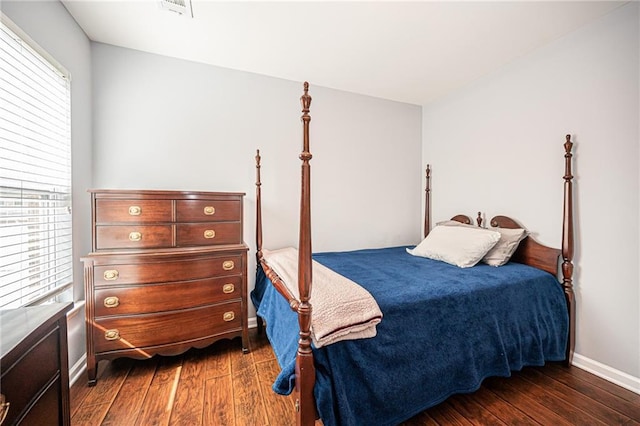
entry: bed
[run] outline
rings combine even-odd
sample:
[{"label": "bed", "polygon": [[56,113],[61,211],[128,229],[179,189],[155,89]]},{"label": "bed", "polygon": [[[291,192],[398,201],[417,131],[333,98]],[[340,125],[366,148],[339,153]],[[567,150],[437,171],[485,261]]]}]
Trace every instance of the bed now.
[{"label": "bed", "polygon": [[[257,262],[256,285],[250,296],[257,310],[259,331],[266,322],[266,332],[282,370],[273,385],[274,392],[284,394],[295,393],[297,424],[312,425],[319,416],[324,425],[395,425],[443,401],[452,394],[476,391],[485,378],[492,376],[509,376],[511,371],[552,361],[562,361],[569,366],[573,355],[575,328],[575,307],[573,287],[572,143],[568,135],[564,145],[565,154],[563,235],[560,249],[543,246],[527,235],[521,240],[507,264],[497,267],[479,263],[472,267],[461,267],[439,260],[413,255],[421,245],[311,254],[309,112],[311,100],[306,82],[301,100],[303,129],[302,178],[299,246],[296,251],[287,253],[289,261],[295,252],[297,263],[294,273],[285,280],[271,253],[262,246],[260,154],[256,154],[256,224]],[[326,344],[312,332],[312,313],[311,296],[313,283],[317,292],[314,306],[324,306],[325,290],[320,291],[312,276],[319,278],[325,269],[357,284],[372,296],[383,315],[375,319],[373,336],[332,341]],[[430,208],[430,170],[426,168],[424,240],[431,231]],[[489,221],[492,228],[522,229],[514,219],[497,215]],[[439,231],[446,225],[475,226],[467,215],[455,215],[452,222],[433,228]],[[479,233],[481,229],[480,213],[476,222]]]}]

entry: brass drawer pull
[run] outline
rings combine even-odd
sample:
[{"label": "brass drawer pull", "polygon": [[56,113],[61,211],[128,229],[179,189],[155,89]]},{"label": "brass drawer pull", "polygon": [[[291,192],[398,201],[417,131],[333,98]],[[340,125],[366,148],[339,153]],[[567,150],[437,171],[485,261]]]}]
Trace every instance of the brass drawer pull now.
[{"label": "brass drawer pull", "polygon": [[139,216],[141,213],[141,207],[139,206],[130,206],[128,211],[130,216]]},{"label": "brass drawer pull", "polygon": [[215,237],[215,231],[213,230],[205,230],[203,234],[205,239],[211,239]]},{"label": "brass drawer pull", "polygon": [[104,279],[107,281],[117,280],[119,276],[119,272],[116,270],[106,270],[103,274]]},{"label": "brass drawer pull", "polygon": [[7,400],[3,394],[0,394],[0,425],[3,423],[7,416],[9,411],[10,405],[10,403],[5,401]]},{"label": "brass drawer pull", "polygon": [[233,270],[235,266],[234,262],[230,260],[226,260],[228,261],[224,261],[222,265],[223,270],[228,271]]},{"label": "brass drawer pull", "polygon": [[234,320],[235,316],[234,312],[230,311],[231,312],[225,312],[223,315],[223,319],[225,322],[229,322],[233,320]]},{"label": "brass drawer pull", "polygon": [[141,240],[142,239],[142,235],[140,232],[134,231],[129,234],[129,240],[133,242],[136,242]]},{"label": "brass drawer pull", "polygon": [[116,329],[105,330],[105,340],[109,341],[118,340],[120,339],[119,331],[120,330]]},{"label": "brass drawer pull", "polygon": [[119,306],[119,298],[115,296],[111,296],[105,298],[103,303],[106,308],[114,308],[118,306]]},{"label": "brass drawer pull", "polygon": [[215,213],[215,207],[211,206],[205,206],[203,211],[205,215],[214,215]]},{"label": "brass drawer pull", "polygon": [[235,288],[234,284],[230,283],[223,285],[223,293],[228,294],[233,293],[235,290]]}]

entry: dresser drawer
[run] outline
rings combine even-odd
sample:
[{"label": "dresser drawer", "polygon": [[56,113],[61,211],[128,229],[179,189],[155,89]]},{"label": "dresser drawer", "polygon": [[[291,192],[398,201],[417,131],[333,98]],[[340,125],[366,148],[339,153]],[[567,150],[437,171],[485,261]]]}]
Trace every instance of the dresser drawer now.
[{"label": "dresser drawer", "polygon": [[20,424],[22,426],[36,425],[39,426],[58,426],[63,423],[61,421],[62,417],[61,408],[59,402],[61,396],[59,395],[61,387],[60,378],[51,383],[42,395],[41,395],[22,420]]},{"label": "dresser drawer", "polygon": [[173,246],[173,230],[171,225],[130,225],[126,226],[96,226],[96,250],[117,249],[137,249],[160,248],[168,248]]},{"label": "dresser drawer", "polygon": [[156,222],[172,222],[172,200],[142,200],[138,199],[124,200],[115,200],[97,199],[95,209],[96,222],[100,224],[108,223],[129,222],[141,223]]},{"label": "dresser drawer", "polygon": [[241,201],[226,201],[208,200],[177,200],[177,222],[200,222],[223,221],[240,221],[242,217],[241,206]]},{"label": "dresser drawer", "polygon": [[241,243],[241,222],[222,222],[220,223],[186,224],[178,224],[176,236],[177,246],[183,247],[188,246],[198,246],[220,244],[237,244]]},{"label": "dresser drawer", "polygon": [[[37,400],[39,394],[46,384],[59,374],[59,329],[56,328],[44,337],[38,344],[33,347],[21,358],[20,362],[14,365],[10,370],[2,372],[2,393],[6,396],[6,400],[11,404],[5,424],[12,424],[21,413],[21,410],[27,409],[34,401],[34,395]],[[57,416],[54,421],[57,423]]]},{"label": "dresser drawer", "polygon": [[242,328],[242,305],[241,301],[222,304],[156,314],[132,315],[134,316],[96,318],[93,333],[96,351],[101,352],[161,345],[204,338],[213,336]]},{"label": "dresser drawer", "polygon": [[226,275],[234,275],[243,272],[242,255],[228,255],[197,259],[131,264],[122,264],[102,265],[94,267],[94,281],[96,286],[139,284],[152,284],[164,282],[181,281],[200,279]]},{"label": "dresser drawer", "polygon": [[242,295],[242,275],[214,278],[191,281],[185,281],[162,284],[152,284],[140,286],[101,288],[96,290],[94,296],[96,317],[158,312],[183,309],[201,305],[205,305],[227,300],[240,299]]}]

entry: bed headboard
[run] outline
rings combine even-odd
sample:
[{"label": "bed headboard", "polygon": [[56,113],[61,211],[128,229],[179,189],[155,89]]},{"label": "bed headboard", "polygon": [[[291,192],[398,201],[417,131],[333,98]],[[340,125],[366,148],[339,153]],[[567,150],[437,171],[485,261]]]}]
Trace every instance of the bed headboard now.
[{"label": "bed headboard", "polygon": [[[531,236],[527,236],[519,245],[511,260],[529,265],[546,271],[556,276],[558,275],[559,259],[561,255],[561,250],[543,245],[534,240]],[[492,227],[510,228],[513,229],[524,228],[514,220],[506,216],[495,216],[490,223]]]}]

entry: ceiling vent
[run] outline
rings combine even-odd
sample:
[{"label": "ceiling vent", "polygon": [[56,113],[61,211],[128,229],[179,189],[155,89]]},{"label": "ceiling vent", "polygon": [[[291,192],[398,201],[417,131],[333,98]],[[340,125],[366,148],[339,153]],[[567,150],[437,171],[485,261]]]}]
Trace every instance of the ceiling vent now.
[{"label": "ceiling vent", "polygon": [[180,14],[180,15],[193,18],[193,13],[192,9],[191,0],[159,0],[160,8],[164,10],[168,10]]}]

